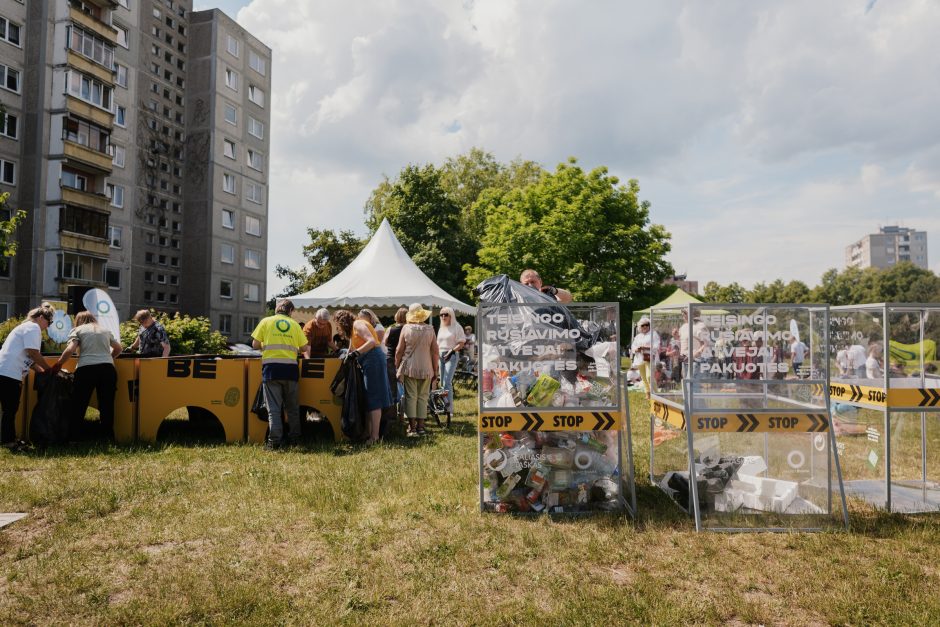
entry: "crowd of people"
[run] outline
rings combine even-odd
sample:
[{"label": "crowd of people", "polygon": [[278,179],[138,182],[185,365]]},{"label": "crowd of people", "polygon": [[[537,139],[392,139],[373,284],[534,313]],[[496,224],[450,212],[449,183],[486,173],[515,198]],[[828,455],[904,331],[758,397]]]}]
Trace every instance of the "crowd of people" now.
[{"label": "crowd of people", "polygon": [[[429,396],[435,385],[445,391],[447,426],[451,423],[453,412],[453,378],[461,356],[471,350],[472,327],[461,327],[452,308],[444,307],[439,311],[440,325],[437,331],[430,325],[431,311],[416,303],[396,311],[393,323],[386,329],[372,309],[365,308],[356,313],[344,309],[333,312],[321,307],[302,328],[291,316],[295,307],[288,298],[279,302],[274,316],[263,319],[252,334],[252,346],[262,352],[262,391],[268,412],[269,432],[266,448],[273,450],[292,444],[300,434],[296,388],[299,377],[297,358],[338,357],[357,360],[362,372],[368,435],[364,443],[373,444],[384,436],[392,422],[400,416],[407,423],[407,435],[425,436]],[[287,435],[284,429],[282,412],[287,418]]]}]

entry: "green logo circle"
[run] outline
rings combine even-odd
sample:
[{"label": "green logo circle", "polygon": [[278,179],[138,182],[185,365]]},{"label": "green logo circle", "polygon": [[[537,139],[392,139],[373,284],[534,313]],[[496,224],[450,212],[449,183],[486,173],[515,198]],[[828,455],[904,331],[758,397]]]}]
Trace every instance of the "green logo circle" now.
[{"label": "green logo circle", "polygon": [[290,328],[290,323],[285,320],[278,320],[275,324],[276,328],[283,333],[286,333]]},{"label": "green logo circle", "polygon": [[226,392],[224,396],[224,404],[229,407],[233,407],[237,405],[239,401],[240,397],[240,390],[236,387],[230,387]]},{"label": "green logo circle", "polygon": [[104,315],[108,313],[111,309],[110,304],[105,301],[99,301],[97,304],[97,309],[100,314]]}]

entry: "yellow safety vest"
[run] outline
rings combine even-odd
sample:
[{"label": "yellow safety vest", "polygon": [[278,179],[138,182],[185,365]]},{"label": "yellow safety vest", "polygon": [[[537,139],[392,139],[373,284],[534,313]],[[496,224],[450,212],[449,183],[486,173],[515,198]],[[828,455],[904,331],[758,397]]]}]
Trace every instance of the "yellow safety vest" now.
[{"label": "yellow safety vest", "polygon": [[282,314],[278,314],[265,318],[260,322],[252,334],[252,338],[262,343],[262,365],[273,364],[297,364],[298,349],[307,344],[307,340],[299,324],[289,317]]}]

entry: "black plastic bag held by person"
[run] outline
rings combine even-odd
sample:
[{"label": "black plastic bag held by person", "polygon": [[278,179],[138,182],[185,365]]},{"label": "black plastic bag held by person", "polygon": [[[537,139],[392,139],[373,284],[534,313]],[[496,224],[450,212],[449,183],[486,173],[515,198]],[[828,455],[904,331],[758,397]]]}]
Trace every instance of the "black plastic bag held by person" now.
[{"label": "black plastic bag held by person", "polygon": [[354,353],[350,353],[344,360],[342,366],[331,384],[331,389],[334,394],[343,398],[343,407],[341,415],[341,429],[345,436],[353,441],[360,441],[368,438],[370,428],[367,418],[364,380],[361,367]]},{"label": "black plastic bag held by person", "polygon": [[38,400],[30,418],[29,437],[34,444],[40,447],[68,442],[70,434],[70,419],[72,404],[72,393],[74,374],[61,371],[55,374],[48,374],[44,373],[36,375],[34,387],[38,395]]},{"label": "black plastic bag held by person", "polygon": [[[482,303],[525,303],[531,306],[531,312],[521,312],[536,314],[539,318],[553,320],[549,322],[540,322],[539,324],[553,327],[564,330],[578,330],[580,335],[574,346],[579,352],[589,348],[598,340],[598,328],[588,328],[580,323],[568,308],[558,302],[554,297],[511,279],[504,274],[485,279],[472,290]],[[555,323],[559,313],[562,321]]]}]

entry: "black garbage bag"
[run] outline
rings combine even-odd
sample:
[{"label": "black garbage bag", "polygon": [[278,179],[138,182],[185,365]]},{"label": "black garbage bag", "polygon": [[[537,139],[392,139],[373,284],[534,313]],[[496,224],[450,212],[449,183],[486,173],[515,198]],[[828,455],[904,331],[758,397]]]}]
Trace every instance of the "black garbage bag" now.
[{"label": "black garbage bag", "polygon": [[38,395],[38,401],[30,417],[29,438],[34,444],[40,447],[67,442],[70,436],[70,418],[72,411],[72,394],[74,374],[61,371],[55,374],[40,373],[36,375],[34,387]]},{"label": "black garbage bag", "polygon": [[566,306],[561,304],[552,296],[513,280],[506,275],[502,274],[484,280],[474,288],[474,295],[478,297],[481,303],[522,303],[531,304],[532,308],[523,308],[522,314],[532,314],[533,321],[538,315],[541,319],[560,320],[556,322],[539,322],[536,324],[553,327],[562,330],[579,330],[580,336],[574,345],[578,351],[585,351],[597,342],[600,334],[600,327],[595,323],[581,324]]},{"label": "black garbage bag", "polygon": [[[341,395],[343,399],[343,407],[341,415],[341,429],[345,436],[353,441],[361,441],[367,439],[370,434],[370,427],[367,414],[364,380],[362,370],[355,353],[349,353],[345,359],[331,386],[337,396]],[[341,390],[342,394],[336,394]]]},{"label": "black garbage bag", "polygon": [[263,390],[263,384],[261,384],[257,391],[250,412],[256,414],[259,420],[267,422],[268,418],[268,411],[265,400]]}]

